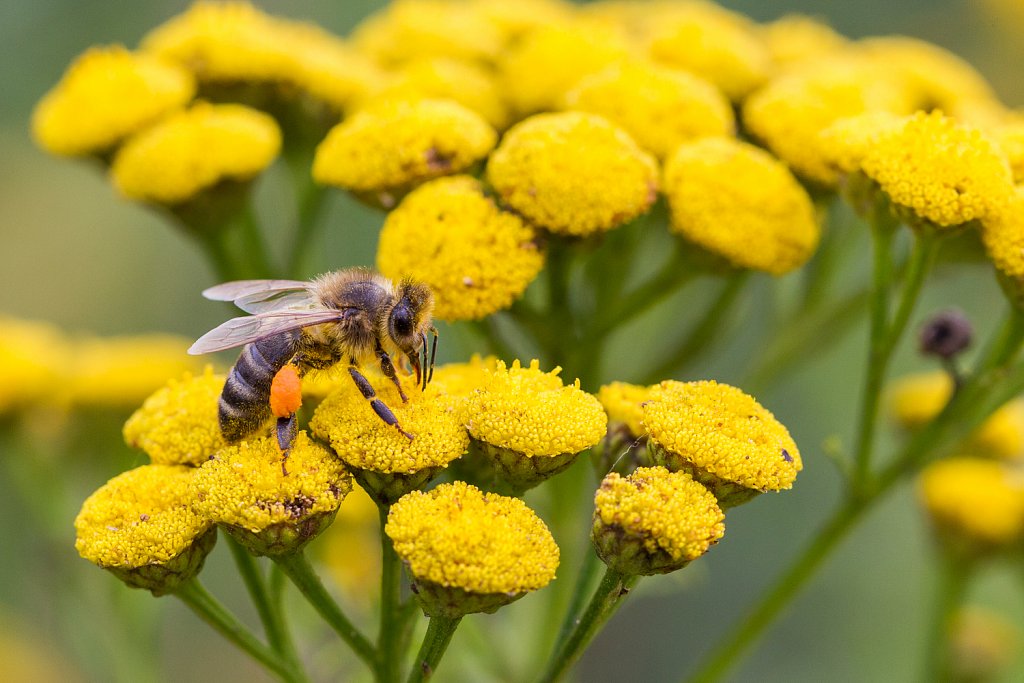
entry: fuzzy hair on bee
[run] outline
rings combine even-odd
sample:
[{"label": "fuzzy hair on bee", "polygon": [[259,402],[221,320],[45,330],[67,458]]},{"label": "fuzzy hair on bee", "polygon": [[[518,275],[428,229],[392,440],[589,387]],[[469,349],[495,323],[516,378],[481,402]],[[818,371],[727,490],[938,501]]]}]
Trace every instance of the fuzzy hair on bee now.
[{"label": "fuzzy hair on bee", "polygon": [[[396,283],[369,269],[354,268],[326,273],[310,281],[284,280],[249,280],[229,282],[206,289],[202,295],[211,300],[230,301],[251,315],[234,318],[206,333],[189,349],[189,353],[202,354],[240,346],[244,348],[229,374],[219,400],[218,414],[221,431],[228,442],[237,442],[261,428],[272,417],[271,394],[276,375],[291,365],[300,377],[310,370],[322,370],[347,362],[349,375],[379,417],[409,439],[414,437],[403,429],[391,409],[378,398],[372,385],[360,371],[360,366],[374,362],[395,385],[404,403],[408,400],[397,373],[395,359],[415,373],[417,385],[424,390],[432,376],[438,334],[432,323],[433,293],[427,285],[406,279]],[[278,416],[277,438],[285,457],[296,432],[295,414]],[[433,335],[428,354],[427,334]]]}]

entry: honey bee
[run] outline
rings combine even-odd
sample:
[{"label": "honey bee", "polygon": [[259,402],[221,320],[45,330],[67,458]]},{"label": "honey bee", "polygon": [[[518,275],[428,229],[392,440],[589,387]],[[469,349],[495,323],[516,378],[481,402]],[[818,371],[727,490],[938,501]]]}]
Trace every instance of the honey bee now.
[{"label": "honey bee", "polygon": [[[260,428],[272,415],[277,418],[277,440],[284,455],[283,468],[297,429],[295,413],[298,399],[275,397],[277,384],[294,387],[291,381],[275,381],[288,370],[300,377],[312,369],[322,370],[347,361],[349,375],[378,416],[412,441],[413,435],[403,429],[391,409],[378,397],[372,385],[360,371],[360,366],[371,361],[378,364],[383,374],[394,383],[403,402],[408,400],[397,374],[393,356],[414,370],[417,384],[423,390],[432,378],[438,331],[432,325],[433,294],[427,285],[404,279],[397,284],[366,268],[354,268],[326,273],[311,281],[281,280],[247,280],[224,283],[202,291],[207,299],[232,302],[250,315],[230,319],[199,338],[189,350],[189,354],[203,354],[245,345],[229,374],[218,402],[219,427],[227,443],[237,442]],[[433,336],[428,359],[427,333]]]}]

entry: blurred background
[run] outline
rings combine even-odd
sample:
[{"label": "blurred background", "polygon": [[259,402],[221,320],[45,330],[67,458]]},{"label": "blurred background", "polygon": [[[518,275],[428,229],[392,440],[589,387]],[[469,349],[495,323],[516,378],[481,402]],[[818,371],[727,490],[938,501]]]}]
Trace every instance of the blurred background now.
[{"label": "blurred background", "polygon": [[[193,338],[222,321],[224,310],[198,297],[216,279],[192,244],[156,214],[118,199],[98,168],[45,156],[28,138],[28,121],[33,105],[58,79],[70,61],[91,45],[119,42],[133,47],[145,32],[188,6],[184,1],[14,0],[0,4],[0,213],[0,315],[49,321],[72,334],[173,333]],[[79,416],[59,438],[37,425],[39,439],[0,440],[0,680],[243,681],[266,677],[173,599],[157,600],[126,588],[76,555],[72,519],[86,496],[113,475],[144,461],[118,438],[127,409]],[[581,681],[677,681],[786,564],[833,505],[839,490],[837,473],[820,452],[830,436],[849,442],[865,353],[866,330],[861,325],[839,345],[757,397],[791,429],[804,454],[805,469],[793,491],[731,511],[725,540],[704,559],[677,577],[648,579],[597,640],[577,670]],[[912,487],[904,487],[874,511],[734,673],[739,681],[895,681],[919,678],[934,577],[926,527],[915,506]],[[737,0],[721,3],[761,21],[800,11],[824,19],[848,37],[906,33],[954,50],[981,70],[1009,106],[1024,104],[1020,66],[1024,51],[1024,3],[1014,0],[862,0]],[[381,216],[334,192],[318,265],[323,269],[372,264]],[[990,328],[1003,302],[988,268],[945,268],[929,286],[917,318],[953,304],[965,309],[983,331]],[[383,3],[364,0],[258,2],[267,12],[313,20],[341,35]],[[1024,630],[1024,571],[996,566],[971,588],[971,601],[992,607]],[[226,552],[214,552],[204,578],[230,606],[252,618]],[[729,346],[700,375],[730,381],[743,343]],[[258,196],[267,223],[281,212],[272,170]],[[455,335],[442,348],[442,360],[464,360],[473,349]],[[927,367],[907,343],[895,361],[896,373]],[[629,380],[629,351],[623,346],[612,364]],[[512,623],[526,627],[530,598],[508,609],[522,612]],[[1024,663],[1019,655],[1005,680],[1024,680]],[[321,637],[314,621],[298,617],[309,638]]]}]

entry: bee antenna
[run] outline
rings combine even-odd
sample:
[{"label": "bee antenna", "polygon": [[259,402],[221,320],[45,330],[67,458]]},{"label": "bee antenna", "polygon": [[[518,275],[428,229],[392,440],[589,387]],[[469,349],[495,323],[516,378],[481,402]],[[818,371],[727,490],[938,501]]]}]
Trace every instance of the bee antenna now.
[{"label": "bee antenna", "polygon": [[438,339],[438,332],[436,327],[431,326],[432,338],[432,346],[429,363],[429,373],[427,379],[428,384],[432,379],[434,368]]}]

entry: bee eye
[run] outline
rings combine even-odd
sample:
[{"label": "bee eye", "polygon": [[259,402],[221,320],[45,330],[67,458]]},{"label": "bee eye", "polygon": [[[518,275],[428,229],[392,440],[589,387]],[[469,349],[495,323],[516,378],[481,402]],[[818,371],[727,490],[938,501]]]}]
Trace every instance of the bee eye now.
[{"label": "bee eye", "polygon": [[391,329],[393,336],[400,337],[407,337],[413,334],[413,321],[411,313],[406,306],[400,305],[393,310],[391,316]]}]

